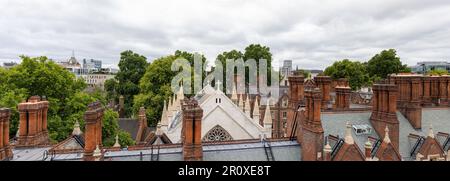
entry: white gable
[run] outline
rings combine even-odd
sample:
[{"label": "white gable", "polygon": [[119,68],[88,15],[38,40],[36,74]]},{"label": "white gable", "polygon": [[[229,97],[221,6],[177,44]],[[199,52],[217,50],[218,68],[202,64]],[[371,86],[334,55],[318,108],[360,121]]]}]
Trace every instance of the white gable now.
[{"label": "white gable", "polygon": [[[202,138],[213,128],[218,125],[227,131],[233,139],[237,140],[242,139],[258,139],[262,135],[266,134],[266,137],[271,137],[271,130],[267,130],[262,126],[251,119],[222,92],[214,89],[209,84],[195,97],[198,99],[199,105],[203,110],[202,127]],[[170,124],[174,124],[167,131],[167,136],[175,143],[180,142],[182,125],[181,123],[181,119],[175,120]]]}]

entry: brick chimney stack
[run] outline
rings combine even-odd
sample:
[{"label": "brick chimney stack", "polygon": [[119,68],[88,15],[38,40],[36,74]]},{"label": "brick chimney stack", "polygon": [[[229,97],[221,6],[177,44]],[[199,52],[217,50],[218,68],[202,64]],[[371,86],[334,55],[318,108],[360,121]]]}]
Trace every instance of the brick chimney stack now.
[{"label": "brick chimney stack", "polygon": [[351,89],[352,88],[348,87],[337,86],[336,88],[335,86],[336,98],[335,105],[336,109],[342,110],[343,109],[349,109],[350,107],[350,99]]},{"label": "brick chimney stack", "polygon": [[327,76],[317,76],[314,78],[315,84],[316,82],[317,87],[319,87],[322,93],[322,109],[328,109],[328,104],[330,101],[330,96],[331,84],[332,80],[331,77]]},{"label": "brick chimney stack", "polygon": [[303,75],[294,75],[288,77],[289,85],[289,90],[288,92],[289,96],[288,109],[287,130],[287,135],[291,135],[294,123],[295,117],[295,112],[297,112],[298,105],[303,103],[304,101],[304,79]]},{"label": "brick chimney stack", "polygon": [[[141,137],[148,126],[147,125],[146,111],[144,107],[140,107],[139,112],[138,118],[139,120],[139,125],[137,134],[136,139],[138,143],[136,144],[141,144],[140,142],[142,139],[142,137]],[[165,108],[166,107],[162,108],[165,109]],[[165,106],[165,103],[164,104]]]},{"label": "brick chimney stack", "polygon": [[301,134],[304,134],[301,136],[302,150],[302,160],[307,161],[317,161],[317,155],[321,153],[323,150],[324,137],[324,133],[323,128],[321,122],[321,115],[322,95],[319,89],[315,89],[313,90],[309,90],[305,91],[306,107],[306,116],[301,128],[302,129]]},{"label": "brick chimney stack", "polygon": [[9,145],[9,129],[10,113],[10,109],[0,108],[0,161],[4,160],[8,160],[12,158],[13,156],[13,154],[10,146]]},{"label": "brick chimney stack", "polygon": [[201,123],[203,115],[203,111],[198,104],[197,100],[191,99],[185,99],[183,102],[182,109],[183,127],[182,125],[183,155],[185,161],[201,161],[203,158],[203,154],[201,138]]},{"label": "brick chimney stack", "polygon": [[85,113],[84,116],[86,126],[85,127],[85,139],[84,156],[84,160],[89,161],[95,161],[100,160],[102,159],[102,155],[99,151],[102,145],[102,121],[104,112],[104,108],[102,108],[100,102],[96,102],[89,104],[88,109]]},{"label": "brick chimney stack", "polygon": [[398,151],[399,147],[399,122],[396,115],[397,107],[397,86],[394,84],[379,83],[373,85],[373,96],[372,100],[373,104],[372,113],[370,119],[371,123],[378,135],[383,136],[382,139],[384,139],[386,125],[390,131],[389,135],[393,145]]},{"label": "brick chimney stack", "polygon": [[422,110],[421,103],[421,95],[420,97],[422,87],[421,86],[421,76],[415,75],[394,75],[390,77],[392,81],[394,81],[397,86],[398,90],[398,94],[397,105],[399,111],[405,116],[412,126],[416,129],[420,129],[421,127]]},{"label": "brick chimney stack", "polygon": [[19,103],[18,108],[20,114],[19,129],[19,135],[16,146],[21,147],[33,146],[49,144],[48,134],[47,127],[47,113],[49,102],[45,100],[41,100],[40,96],[33,96],[28,99],[28,102]]}]

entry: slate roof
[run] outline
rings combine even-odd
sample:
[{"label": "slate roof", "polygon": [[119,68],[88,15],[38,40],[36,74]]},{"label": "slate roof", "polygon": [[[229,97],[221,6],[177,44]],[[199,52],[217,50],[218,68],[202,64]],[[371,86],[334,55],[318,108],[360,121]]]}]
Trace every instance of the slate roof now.
[{"label": "slate roof", "polygon": [[[255,143],[241,143],[217,145],[203,145],[203,160],[206,161],[267,161],[267,157],[265,151],[263,143],[259,142]],[[295,141],[278,141],[274,142],[271,142],[271,146],[272,152],[276,161],[300,161],[300,145]],[[122,151],[105,153],[105,160],[120,161],[137,161],[141,160],[140,154],[142,153],[142,161],[151,161],[151,150],[146,150]],[[183,161],[182,149],[181,146],[174,148],[160,148],[159,161]]]}]

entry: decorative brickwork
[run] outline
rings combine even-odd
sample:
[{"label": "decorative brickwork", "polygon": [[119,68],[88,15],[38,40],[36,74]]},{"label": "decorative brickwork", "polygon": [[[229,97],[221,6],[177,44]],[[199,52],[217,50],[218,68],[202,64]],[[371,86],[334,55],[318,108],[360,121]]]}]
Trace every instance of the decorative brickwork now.
[{"label": "decorative brickwork", "polygon": [[203,158],[202,140],[201,135],[201,123],[203,115],[203,111],[198,104],[196,100],[192,99],[185,99],[182,103],[182,115],[183,120],[182,133],[183,151],[184,161],[201,161]]},{"label": "decorative brickwork", "polygon": [[20,114],[19,131],[19,136],[17,142],[15,146],[18,147],[23,147],[43,145],[49,144],[49,141],[47,127],[47,113],[49,105],[49,102],[45,100],[41,100],[40,96],[33,96],[28,99],[28,102],[23,102],[18,105],[18,110]]},{"label": "decorative brickwork", "polygon": [[13,156],[13,154],[11,148],[9,144],[9,128],[10,122],[9,124],[10,118],[10,110],[8,109],[0,108],[0,161],[4,160],[8,160],[12,158]]},{"label": "decorative brickwork", "polygon": [[86,126],[85,129],[85,135],[84,160],[88,161],[92,161],[101,160],[102,156],[101,151],[99,155],[98,151],[102,146],[102,121],[104,112],[104,108],[102,108],[100,102],[95,102],[90,104],[89,103],[88,110],[85,112],[84,117]]}]

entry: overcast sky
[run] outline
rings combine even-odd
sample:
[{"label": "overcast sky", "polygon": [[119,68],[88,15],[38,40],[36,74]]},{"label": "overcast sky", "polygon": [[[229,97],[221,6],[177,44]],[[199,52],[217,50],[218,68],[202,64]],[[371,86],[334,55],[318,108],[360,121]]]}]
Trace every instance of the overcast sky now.
[{"label": "overcast sky", "polygon": [[147,57],[149,61],[165,55],[171,54],[176,50],[196,51],[205,54],[209,61],[215,59],[218,53],[234,49],[243,50],[248,44],[259,43],[270,47],[274,60],[292,59],[294,64],[302,68],[324,68],[336,60],[346,58],[366,61],[383,49],[396,48],[403,62],[411,65],[419,61],[439,61],[450,60],[450,0],[407,0],[401,1],[385,0],[369,1],[353,0],[305,1],[219,0],[189,1],[185,0],[175,1],[166,0],[148,2],[129,0],[0,0],[0,61],[15,60],[22,54],[33,56],[44,55],[57,60],[65,60],[69,58],[73,49],[78,60],[85,58],[103,59],[104,64],[118,64],[120,52],[130,49]]}]

